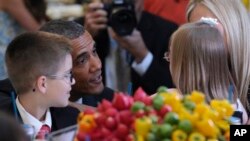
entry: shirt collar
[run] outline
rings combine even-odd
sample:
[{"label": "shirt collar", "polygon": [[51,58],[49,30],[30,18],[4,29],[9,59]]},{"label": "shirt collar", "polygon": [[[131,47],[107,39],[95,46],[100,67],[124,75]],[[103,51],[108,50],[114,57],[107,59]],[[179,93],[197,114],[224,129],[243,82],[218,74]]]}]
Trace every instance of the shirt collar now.
[{"label": "shirt collar", "polygon": [[24,124],[28,124],[33,125],[35,129],[35,131],[36,135],[44,124],[48,125],[50,128],[50,130],[52,126],[52,122],[51,113],[49,109],[46,112],[45,119],[44,121],[40,121],[32,115],[26,111],[19,101],[18,96],[16,99],[16,105],[22,119]]},{"label": "shirt collar", "polygon": [[74,101],[75,103],[82,104],[82,98],[77,99],[79,100]]}]

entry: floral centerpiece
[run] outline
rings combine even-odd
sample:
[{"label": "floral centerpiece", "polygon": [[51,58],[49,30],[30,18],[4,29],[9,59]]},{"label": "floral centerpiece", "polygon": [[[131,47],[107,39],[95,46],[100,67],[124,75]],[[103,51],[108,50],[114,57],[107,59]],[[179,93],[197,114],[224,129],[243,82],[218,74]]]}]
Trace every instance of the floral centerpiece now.
[{"label": "floral centerpiece", "polygon": [[116,93],[112,102],[104,100],[99,104],[96,111],[88,109],[78,115],[78,130],[75,139],[77,141],[172,141],[214,141],[219,140],[224,141],[229,141],[229,132],[230,124],[229,119],[232,115],[234,111],[232,105],[226,100],[212,100],[208,105],[205,101],[205,94],[195,91],[188,95],[182,96],[175,92],[174,91],[170,92],[164,87],[160,87],[154,96],[148,96],[140,87],[135,93],[133,97],[120,92]]}]

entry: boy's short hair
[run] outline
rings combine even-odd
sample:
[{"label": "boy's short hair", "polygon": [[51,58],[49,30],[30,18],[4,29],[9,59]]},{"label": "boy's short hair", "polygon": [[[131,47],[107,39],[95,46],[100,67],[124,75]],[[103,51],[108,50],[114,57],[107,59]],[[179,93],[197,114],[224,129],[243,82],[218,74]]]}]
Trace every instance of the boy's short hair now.
[{"label": "boy's short hair", "polygon": [[51,75],[56,73],[64,61],[67,55],[71,53],[70,41],[62,36],[50,33],[43,32],[30,32],[22,34],[17,37],[11,42],[7,48],[5,58],[6,63],[7,67],[7,71],[10,79],[15,89],[18,94],[27,92],[32,89],[37,78],[43,75]]}]

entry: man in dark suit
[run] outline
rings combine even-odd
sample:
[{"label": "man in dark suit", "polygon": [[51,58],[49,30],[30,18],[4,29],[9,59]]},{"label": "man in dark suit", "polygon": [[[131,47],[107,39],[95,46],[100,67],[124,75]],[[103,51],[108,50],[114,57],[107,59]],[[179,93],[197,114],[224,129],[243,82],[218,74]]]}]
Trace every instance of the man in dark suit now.
[{"label": "man in dark suit", "polygon": [[[137,26],[131,34],[126,36],[120,36],[112,30],[109,32],[112,38],[114,38],[122,48],[126,50],[133,58],[131,66],[131,78],[133,86],[133,90],[135,90],[140,86],[149,94],[155,93],[158,87],[162,85],[169,87],[173,87],[173,85],[169,69],[169,64],[163,59],[164,53],[167,50],[170,36],[178,27],[177,24],[169,20],[163,19],[157,16],[143,10],[144,3],[143,5],[144,0],[136,0],[134,4],[135,6],[135,11],[138,23]],[[98,2],[93,2],[88,5],[88,9],[85,14],[84,20],[81,20],[85,26],[87,31],[89,31],[94,38],[96,42],[97,47],[97,51],[99,50],[101,51],[97,53],[101,56],[102,61],[105,67],[105,59],[107,56],[110,49],[109,38],[107,32],[107,12],[103,8],[103,4]]]},{"label": "man in dark suit", "polygon": [[104,87],[102,79],[102,63],[100,60],[96,50],[96,46],[94,41],[91,35],[85,30],[83,26],[72,21],[53,20],[48,22],[39,29],[42,31],[58,34],[70,39],[72,46],[72,53],[71,53],[73,60],[73,67],[72,72],[76,81],[75,85],[72,86],[70,101],[76,102],[90,106],[96,107],[98,102],[99,102],[103,99],[112,100],[114,91],[106,87]]},{"label": "man in dark suit", "polygon": [[34,126],[37,137],[41,137],[44,129],[45,126],[48,132],[53,131],[72,125],[76,124],[76,120],[79,112],[77,109],[70,107],[66,107],[69,103],[68,99],[69,99],[71,87],[75,82],[75,81],[71,73],[72,66],[71,47],[70,41],[62,36],[44,32],[36,32],[32,33],[25,33],[15,38],[9,45],[6,52],[6,63],[9,79],[1,81],[1,89],[0,98],[1,102],[0,106],[0,110],[13,115],[22,123],[26,124],[30,124]]}]

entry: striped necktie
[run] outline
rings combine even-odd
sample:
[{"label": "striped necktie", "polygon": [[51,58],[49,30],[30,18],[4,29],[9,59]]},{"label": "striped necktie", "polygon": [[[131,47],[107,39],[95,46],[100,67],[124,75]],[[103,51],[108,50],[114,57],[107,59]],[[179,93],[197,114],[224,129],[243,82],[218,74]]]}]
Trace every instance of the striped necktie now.
[{"label": "striped necktie", "polygon": [[46,124],[42,125],[42,126],[36,137],[36,139],[46,139],[46,137],[51,131],[50,127],[47,125]]}]

